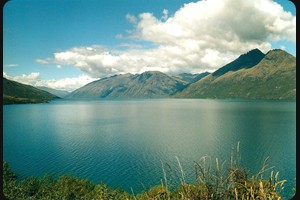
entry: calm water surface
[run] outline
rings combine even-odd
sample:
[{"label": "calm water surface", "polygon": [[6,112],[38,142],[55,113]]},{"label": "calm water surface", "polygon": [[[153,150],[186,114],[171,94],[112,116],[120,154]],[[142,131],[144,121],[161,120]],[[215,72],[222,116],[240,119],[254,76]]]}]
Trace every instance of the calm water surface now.
[{"label": "calm water surface", "polygon": [[60,100],[45,104],[9,105],[3,106],[3,156],[10,164],[13,170],[17,172],[21,178],[31,176],[42,176],[46,173],[51,173],[56,175],[67,174],[87,178],[96,183],[103,182],[113,187],[121,187],[131,193],[131,186],[135,194],[141,192],[143,188],[142,183],[146,188],[159,184],[163,177],[161,161],[170,164],[176,175],[179,169],[176,157],[178,157],[184,170],[187,182],[194,182],[193,161],[199,161],[202,156],[209,155],[213,160],[217,157],[221,161],[229,161],[231,148],[240,142],[240,152],[242,165],[248,168],[250,174],[255,174],[261,169],[264,159],[269,156],[269,167],[275,166],[275,171],[280,171],[279,179],[287,179],[284,195],[288,197],[296,181],[296,102],[258,101],[243,101],[187,99],[158,99],[154,100],[106,100],[72,101]]}]

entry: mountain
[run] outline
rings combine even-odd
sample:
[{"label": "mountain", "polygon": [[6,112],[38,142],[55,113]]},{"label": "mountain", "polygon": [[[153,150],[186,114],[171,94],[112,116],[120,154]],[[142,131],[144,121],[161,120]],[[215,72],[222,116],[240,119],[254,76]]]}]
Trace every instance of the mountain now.
[{"label": "mountain", "polygon": [[57,90],[55,89],[42,86],[38,86],[37,88],[43,90],[52,94],[58,97],[63,98],[69,94],[70,94],[70,92],[62,90]]},{"label": "mountain", "polygon": [[213,76],[220,76],[230,71],[236,71],[243,68],[250,68],[254,66],[260,62],[264,57],[265,55],[258,49],[254,49],[242,55],[238,57],[238,58],[224,66],[212,73]]},{"label": "mountain", "polygon": [[[240,60],[242,56],[222,68],[220,68],[218,73],[213,73],[194,83],[189,86],[182,91],[174,95],[174,97],[187,98],[234,98],[257,99],[277,99],[296,100],[296,58],[282,50],[276,49],[269,51],[255,66],[248,65],[246,68],[241,66],[245,66]],[[229,70],[229,66],[236,66],[234,70]],[[234,63],[240,63],[239,65]],[[246,60],[248,59],[242,58]]]},{"label": "mountain", "polygon": [[32,86],[23,84],[13,81],[7,79],[3,77],[3,104],[25,103],[42,103],[47,102],[54,99],[58,97],[45,91],[36,88]]},{"label": "mountain", "polygon": [[65,98],[156,98],[167,97],[171,94],[183,89],[185,84],[184,82],[175,79],[163,73],[156,71],[149,71],[141,74],[129,74],[115,75],[107,78],[103,78],[99,80],[92,82],[74,91]]},{"label": "mountain", "polygon": [[186,84],[190,84],[195,82],[206,76],[210,74],[209,72],[205,72],[200,74],[182,73],[172,77],[183,82]]}]

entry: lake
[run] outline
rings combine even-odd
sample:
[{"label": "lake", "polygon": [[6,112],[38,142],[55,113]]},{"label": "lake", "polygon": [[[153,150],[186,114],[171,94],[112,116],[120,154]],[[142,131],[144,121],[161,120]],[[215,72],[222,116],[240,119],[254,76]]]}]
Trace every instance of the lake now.
[{"label": "lake", "polygon": [[231,148],[237,146],[238,142],[241,159],[241,165],[246,167],[250,174],[256,175],[261,168],[265,159],[269,156],[268,167],[275,166],[274,170],[280,172],[279,178],[287,180],[283,194],[288,197],[296,183],[296,102],[229,100],[184,99],[130,99],[126,100],[57,100],[44,104],[3,105],[3,159],[8,161],[14,171],[22,178],[32,176],[42,176],[46,173],[57,175],[65,174],[86,178],[96,183],[103,182],[112,187],[122,187],[131,194],[131,187],[135,194],[141,192],[143,188],[158,185],[163,177],[162,162],[166,168],[168,162],[175,174],[179,171],[178,158],[185,173],[186,182],[195,182],[194,168],[194,161],[199,162],[202,157],[207,155],[211,157],[213,161],[217,158],[222,161],[229,163],[230,159]]}]

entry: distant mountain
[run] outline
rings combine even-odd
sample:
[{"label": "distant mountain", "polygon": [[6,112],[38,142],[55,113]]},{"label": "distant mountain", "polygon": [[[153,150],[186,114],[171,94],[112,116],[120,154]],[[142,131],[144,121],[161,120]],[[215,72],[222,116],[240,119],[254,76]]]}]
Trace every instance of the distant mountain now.
[{"label": "distant mountain", "polygon": [[69,94],[70,94],[70,92],[62,90],[57,90],[55,89],[42,86],[38,86],[37,88],[48,92],[52,94],[61,98],[63,98]]},{"label": "distant mountain", "polygon": [[[255,66],[248,65],[248,67],[241,67],[245,66],[240,59],[248,60],[243,56],[216,71],[218,73],[213,73],[194,83],[175,95],[174,97],[189,98],[235,98],[258,99],[287,99],[296,100],[296,58],[282,50],[276,49],[269,51]],[[229,66],[236,66],[234,67],[227,67]],[[229,70],[233,68],[235,70]]]},{"label": "distant mountain", "polygon": [[171,76],[176,79],[178,79],[186,84],[190,84],[195,82],[206,76],[210,74],[209,72],[205,72],[200,74],[182,73],[174,76]]},{"label": "distant mountain", "polygon": [[115,75],[107,78],[103,78],[99,80],[92,82],[74,91],[70,94],[65,97],[69,98],[157,98],[166,97],[184,88],[185,83],[181,81],[175,79],[163,73],[156,71],[149,71],[141,74],[129,74]]},{"label": "distant mountain", "polygon": [[42,103],[47,102],[54,99],[58,97],[45,91],[41,90],[29,85],[27,85],[13,81],[7,79],[3,77],[3,104],[25,103]]}]

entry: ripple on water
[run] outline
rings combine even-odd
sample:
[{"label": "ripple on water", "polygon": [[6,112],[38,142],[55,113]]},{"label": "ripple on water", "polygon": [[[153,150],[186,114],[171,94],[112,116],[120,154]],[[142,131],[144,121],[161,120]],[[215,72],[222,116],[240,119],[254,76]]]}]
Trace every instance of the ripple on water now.
[{"label": "ripple on water", "polygon": [[[147,189],[150,185],[159,184],[163,175],[161,161],[167,171],[167,162],[176,174],[177,180],[182,176],[175,156],[179,158],[184,171],[189,180],[194,181],[193,161],[199,161],[202,156],[209,155],[214,163],[216,157],[221,162],[225,160],[229,163],[231,147],[240,142],[240,150],[242,163],[254,174],[260,169],[266,156],[270,156],[269,166],[275,166],[280,173],[280,177],[294,183],[296,167],[296,118],[295,103],[291,102],[220,101],[212,100],[174,100],[162,99],[150,101],[152,100],[100,101],[76,101],[63,101],[44,105],[8,106],[3,106],[3,156],[12,164],[12,168],[22,177],[33,175],[42,175],[48,172],[56,174],[73,174],[84,178],[88,178],[97,183],[102,181],[113,187],[123,187],[130,192],[132,186],[136,194],[143,190],[142,182]],[[292,184],[287,186],[292,189]]]}]

